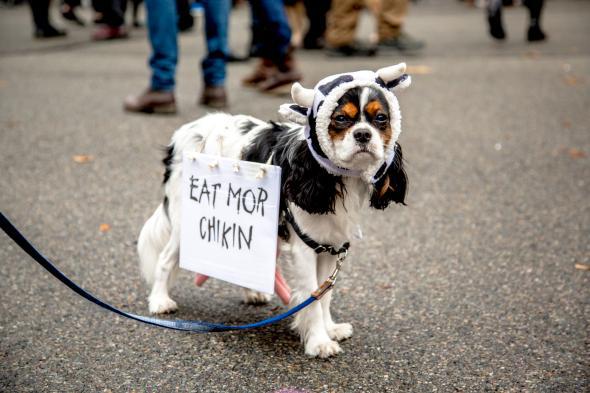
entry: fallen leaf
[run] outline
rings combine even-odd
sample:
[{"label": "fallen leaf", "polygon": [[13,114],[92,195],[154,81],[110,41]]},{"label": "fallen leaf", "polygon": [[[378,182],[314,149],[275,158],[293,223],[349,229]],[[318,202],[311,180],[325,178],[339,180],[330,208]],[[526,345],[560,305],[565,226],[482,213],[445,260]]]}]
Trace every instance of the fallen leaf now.
[{"label": "fallen leaf", "polygon": [[574,159],[584,158],[588,155],[583,150],[575,148],[571,148],[568,151],[569,156]]},{"label": "fallen leaf", "polygon": [[579,85],[581,82],[582,81],[578,78],[570,74],[568,74],[564,76],[564,82],[568,85],[573,87]]},{"label": "fallen leaf", "polygon": [[586,270],[586,271],[590,270],[590,265],[578,263],[576,263],[575,266],[576,269],[581,270]]},{"label": "fallen leaf", "polygon": [[99,228],[100,232],[104,233],[110,231],[111,227],[109,224],[103,223],[99,225]]},{"label": "fallen leaf", "polygon": [[81,164],[90,162],[94,160],[94,156],[90,155],[74,155],[72,158],[74,162]]},{"label": "fallen leaf", "polygon": [[564,121],[563,119],[562,126],[565,128],[569,128],[567,129],[571,128],[572,124],[570,120],[565,119]]},{"label": "fallen leaf", "polygon": [[412,66],[407,66],[406,71],[408,74],[419,75],[431,74],[432,72],[432,68],[428,66],[424,65],[416,65]]}]

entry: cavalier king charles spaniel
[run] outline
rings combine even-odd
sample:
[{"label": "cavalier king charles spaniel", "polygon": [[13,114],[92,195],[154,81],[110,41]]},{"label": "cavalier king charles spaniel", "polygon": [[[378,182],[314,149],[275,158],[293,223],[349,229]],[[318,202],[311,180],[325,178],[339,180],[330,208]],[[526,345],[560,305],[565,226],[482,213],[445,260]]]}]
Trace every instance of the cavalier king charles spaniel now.
[{"label": "cavalier king charles spaniel", "polygon": [[[311,249],[285,217],[288,213],[302,232],[317,243],[332,245],[337,248],[359,235],[359,224],[366,208],[385,209],[392,202],[403,204],[406,193],[407,179],[403,164],[401,147],[397,141],[401,131],[401,118],[398,101],[392,91],[410,86],[411,78],[405,74],[406,65],[402,63],[374,71],[360,71],[330,76],[321,80],[312,90],[295,83],[291,92],[294,103],[281,105],[279,113],[283,122],[265,122],[249,116],[219,113],[210,114],[183,126],[174,133],[165,158],[164,189],[163,201],[144,225],[138,240],[141,273],[152,288],[148,299],[150,312],[156,314],[174,312],[178,306],[168,293],[178,268],[181,213],[181,175],[183,154],[198,152],[275,165],[282,167],[281,192],[281,217],[279,227],[281,257],[278,262],[292,290],[291,305],[296,305],[303,301],[332,273],[337,256]],[[352,324],[334,322],[330,312],[331,290],[326,295],[297,314],[292,325],[301,337],[307,356],[330,357],[342,351],[338,342],[352,336]],[[255,303],[269,300],[269,295],[245,289],[246,302]]]}]

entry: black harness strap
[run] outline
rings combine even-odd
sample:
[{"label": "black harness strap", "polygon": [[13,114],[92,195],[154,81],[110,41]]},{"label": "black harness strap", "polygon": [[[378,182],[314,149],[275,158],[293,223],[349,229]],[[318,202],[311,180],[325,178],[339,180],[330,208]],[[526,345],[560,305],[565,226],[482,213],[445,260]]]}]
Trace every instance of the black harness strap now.
[{"label": "black harness strap", "polygon": [[293,228],[295,232],[298,236],[305,244],[311,248],[318,254],[324,252],[328,252],[332,255],[339,255],[347,252],[350,246],[350,242],[346,242],[338,249],[331,245],[321,244],[316,241],[303,232],[296,222],[291,211],[288,206],[283,210],[285,219]]}]

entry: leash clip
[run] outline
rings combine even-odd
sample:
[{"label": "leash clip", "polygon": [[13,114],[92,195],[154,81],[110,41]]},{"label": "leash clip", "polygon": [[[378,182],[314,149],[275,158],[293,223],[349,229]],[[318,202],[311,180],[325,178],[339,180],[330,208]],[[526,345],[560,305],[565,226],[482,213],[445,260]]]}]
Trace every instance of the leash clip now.
[{"label": "leash clip", "polygon": [[338,255],[335,268],[331,275],[321,284],[319,288],[314,291],[311,295],[318,300],[322,298],[325,294],[333,288],[336,282],[336,279],[340,271],[342,265],[348,254],[348,248],[344,248],[336,254]]}]

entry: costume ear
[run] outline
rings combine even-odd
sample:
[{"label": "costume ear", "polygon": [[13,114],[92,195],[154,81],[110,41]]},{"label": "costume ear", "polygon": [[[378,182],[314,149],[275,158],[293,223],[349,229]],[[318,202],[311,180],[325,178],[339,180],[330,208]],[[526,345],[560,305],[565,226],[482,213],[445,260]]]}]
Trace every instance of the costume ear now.
[{"label": "costume ear", "polygon": [[290,162],[286,160],[282,164],[282,188],[284,197],[298,206],[307,212],[313,214],[324,214],[333,213],[335,208],[336,197],[344,192],[344,186],[340,177],[329,174],[325,169],[321,168],[310,152],[306,142],[301,140]]},{"label": "costume ear", "polygon": [[371,207],[382,210],[388,207],[391,202],[399,203],[405,205],[405,199],[407,188],[408,179],[403,166],[403,158],[401,146],[396,143],[394,160],[386,172],[378,182],[374,184],[375,188],[371,196],[370,203]]},{"label": "costume ear", "polygon": [[297,124],[308,125],[307,108],[293,103],[288,103],[286,104],[282,104],[279,109],[279,117],[281,121],[289,121],[297,123]]},{"label": "costume ear", "polygon": [[386,88],[394,90],[402,90],[410,86],[411,82],[411,77],[405,73],[406,69],[406,63],[399,63],[399,64],[379,69],[376,73],[383,84]]}]

